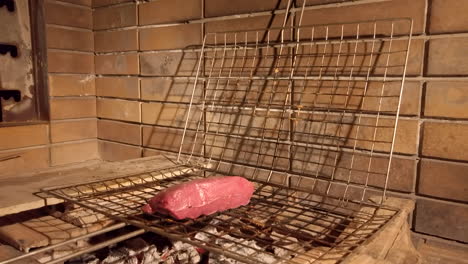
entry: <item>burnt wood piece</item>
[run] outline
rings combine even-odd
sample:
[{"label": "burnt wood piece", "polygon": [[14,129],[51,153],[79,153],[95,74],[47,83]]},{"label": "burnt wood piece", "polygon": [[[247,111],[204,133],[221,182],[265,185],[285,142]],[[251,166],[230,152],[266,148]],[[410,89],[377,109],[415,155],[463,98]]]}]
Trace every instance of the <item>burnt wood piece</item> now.
[{"label": "burnt wood piece", "polygon": [[7,54],[9,52],[11,56],[11,57],[15,58],[18,57],[18,50],[16,46],[15,45],[7,44],[0,44],[0,54],[3,55]]},{"label": "burnt wood piece", "polygon": [[0,8],[4,6],[6,6],[6,7],[9,12],[14,12],[15,10],[15,5],[14,0],[0,0]]},{"label": "burnt wood piece", "polygon": [[1,99],[7,100],[11,98],[12,96],[15,101],[15,102],[19,102],[21,99],[21,91],[19,90],[0,90],[0,122],[4,121],[3,120],[2,104]]}]

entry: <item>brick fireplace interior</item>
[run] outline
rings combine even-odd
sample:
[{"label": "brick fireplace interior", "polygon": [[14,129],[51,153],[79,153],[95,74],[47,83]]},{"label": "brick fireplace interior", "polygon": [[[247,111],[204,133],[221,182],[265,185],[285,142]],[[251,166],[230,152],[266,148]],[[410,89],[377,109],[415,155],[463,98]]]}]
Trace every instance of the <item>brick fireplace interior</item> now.
[{"label": "brick fireplace interior", "polygon": [[[47,115],[19,122],[12,120],[0,124],[0,179],[31,172],[47,168],[85,162],[108,161],[120,161],[177,151],[187,109],[187,98],[193,83],[182,77],[193,74],[196,68],[196,55],[183,49],[201,45],[204,33],[220,31],[280,26],[283,17],[270,15],[233,19],[232,15],[274,10],[285,6],[287,1],[257,0],[165,0],[143,1],[117,0],[46,0],[37,7],[44,12],[37,20],[43,23],[42,39],[45,53],[40,67],[47,71],[42,90],[31,97],[42,96]],[[340,23],[382,18],[410,17],[415,20],[400,118],[396,137],[395,154],[391,169],[388,195],[407,198],[416,201],[416,207],[410,218],[411,229],[417,248],[434,247],[442,252],[449,251],[459,255],[468,250],[468,18],[468,1],[452,0],[366,0],[359,4],[341,5],[345,1],[308,0],[312,4],[326,4],[321,8],[305,11],[303,24]],[[4,76],[11,74],[11,67],[0,65],[0,89],[12,89]],[[0,7],[0,18],[7,15],[8,9]],[[426,254],[433,260],[437,258],[427,250]],[[187,23],[202,19],[202,23]],[[0,55],[3,60],[12,58]]]}]

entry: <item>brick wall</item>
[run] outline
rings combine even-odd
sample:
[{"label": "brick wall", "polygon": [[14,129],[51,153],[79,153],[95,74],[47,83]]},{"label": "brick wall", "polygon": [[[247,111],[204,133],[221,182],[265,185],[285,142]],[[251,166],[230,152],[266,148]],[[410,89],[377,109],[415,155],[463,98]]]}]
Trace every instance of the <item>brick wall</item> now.
[{"label": "brick wall", "polygon": [[[384,2],[310,10],[305,13],[304,24],[348,22],[378,18],[410,17],[414,19],[414,34],[408,68],[408,74],[402,106],[402,120],[397,138],[397,147],[390,178],[390,195],[406,197],[417,201],[417,207],[412,218],[413,229],[416,233],[467,243],[468,237],[468,148],[468,24],[466,17],[468,2],[455,0],[393,0]],[[199,45],[204,32],[266,27],[270,24],[279,25],[282,21],[278,17],[272,20],[268,16],[246,18],[233,20],[183,24],[179,22],[273,9],[277,6],[284,6],[287,1],[256,0],[252,1],[204,0],[204,11],[200,0],[159,0],[137,3],[127,0],[94,0],[95,60],[99,149],[101,157],[108,160],[120,160],[156,154],[160,151],[177,151],[191,83],[183,77],[194,73],[197,54],[181,50],[194,45]],[[308,1],[315,3],[325,3],[333,1]]]},{"label": "brick wall", "polygon": [[94,76],[94,38],[92,30],[93,21],[92,17],[91,0],[71,1],[44,1],[44,8],[46,37],[50,116],[50,122],[42,122],[31,125],[0,127],[0,159],[7,157],[13,158],[0,163],[2,170],[1,174],[7,174],[60,165],[99,158],[97,148],[97,130],[96,107]]}]

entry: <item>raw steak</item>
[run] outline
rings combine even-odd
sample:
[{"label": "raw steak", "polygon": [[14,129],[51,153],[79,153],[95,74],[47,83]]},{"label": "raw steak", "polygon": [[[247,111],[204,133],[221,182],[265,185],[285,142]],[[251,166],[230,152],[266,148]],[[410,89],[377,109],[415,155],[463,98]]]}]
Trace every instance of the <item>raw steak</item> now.
[{"label": "raw steak", "polygon": [[194,219],[202,215],[208,215],[216,212],[234,208],[248,204],[254,191],[254,185],[243,177],[233,176],[226,176],[224,177],[211,177],[203,179],[199,179],[167,188],[154,196],[142,209],[145,212],[151,214],[156,212],[172,216],[177,219],[182,219],[189,218]]}]

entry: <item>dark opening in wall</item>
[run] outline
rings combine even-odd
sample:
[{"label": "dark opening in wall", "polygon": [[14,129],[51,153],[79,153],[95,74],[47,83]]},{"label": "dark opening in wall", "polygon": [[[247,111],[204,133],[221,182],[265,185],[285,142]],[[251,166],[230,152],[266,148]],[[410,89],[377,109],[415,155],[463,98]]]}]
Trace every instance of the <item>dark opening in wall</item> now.
[{"label": "dark opening in wall", "polygon": [[7,10],[10,12],[14,12],[15,10],[15,4],[14,0],[0,0],[0,8],[4,6],[6,6]]},{"label": "dark opening in wall", "polygon": [[3,55],[7,54],[9,53],[12,58],[14,58],[18,57],[18,50],[16,46],[15,45],[7,44],[0,44],[0,54]]},{"label": "dark opening in wall", "polygon": [[43,12],[43,1],[25,0],[10,1],[6,0],[0,0],[0,44],[0,126],[7,125],[21,124],[40,121],[48,119],[48,107],[45,62],[45,42]]}]

